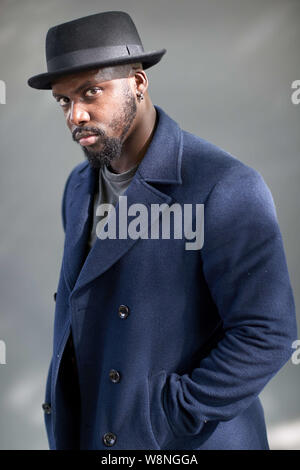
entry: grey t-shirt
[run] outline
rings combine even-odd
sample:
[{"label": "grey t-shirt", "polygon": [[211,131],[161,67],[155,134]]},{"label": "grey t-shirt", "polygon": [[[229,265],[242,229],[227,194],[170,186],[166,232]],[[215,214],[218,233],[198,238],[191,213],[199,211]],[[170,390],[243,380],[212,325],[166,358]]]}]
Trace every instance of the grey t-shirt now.
[{"label": "grey t-shirt", "polygon": [[96,232],[96,227],[98,223],[103,217],[107,217],[107,213],[103,216],[96,216],[96,210],[99,204],[109,203],[115,206],[117,205],[119,196],[123,194],[129,185],[138,167],[138,164],[125,172],[121,173],[115,173],[108,169],[106,165],[99,171],[99,178],[98,193],[97,191],[94,198],[93,221],[92,229],[91,231],[89,241],[89,248],[91,248],[95,241],[97,237]]}]

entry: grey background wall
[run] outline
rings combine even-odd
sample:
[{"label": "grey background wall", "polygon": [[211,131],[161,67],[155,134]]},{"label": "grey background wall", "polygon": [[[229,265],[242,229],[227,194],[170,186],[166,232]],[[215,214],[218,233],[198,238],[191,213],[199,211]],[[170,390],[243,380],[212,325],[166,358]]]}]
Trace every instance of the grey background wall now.
[{"label": "grey background wall", "polygon": [[[300,2],[288,0],[150,0],[97,1],[93,0],[0,0],[0,79],[6,83],[6,104],[0,104],[1,194],[1,226],[0,339],[6,343],[6,364],[0,365],[0,449],[48,449],[41,404],[44,400],[45,381],[51,353],[54,312],[53,294],[56,289],[63,247],[63,233],[60,216],[61,198],[65,181],[71,169],[84,158],[81,149],[73,142],[62,113],[49,91],[38,91],[27,87],[27,78],[46,70],[44,47],[46,32],[52,25],[105,10],[125,10],[133,17],[147,50],[165,47],[167,52],[160,63],[147,72],[150,83],[149,93],[154,104],[158,104],[185,129],[217,144],[260,172],[271,189],[276,207],[297,308],[300,304],[299,228],[299,187],[300,171],[299,154],[300,134],[299,130],[300,106],[291,102],[291,83],[300,78],[299,31]],[[271,449],[300,449],[300,406],[299,402],[300,366],[289,361],[265,388],[261,395],[264,407]]]}]

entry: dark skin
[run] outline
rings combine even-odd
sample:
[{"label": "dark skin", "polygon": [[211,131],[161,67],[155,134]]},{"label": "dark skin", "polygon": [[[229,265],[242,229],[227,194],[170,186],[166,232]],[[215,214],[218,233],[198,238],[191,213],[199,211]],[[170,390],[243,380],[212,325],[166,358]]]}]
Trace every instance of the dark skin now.
[{"label": "dark skin", "polygon": [[[116,66],[88,70],[61,77],[52,83],[52,94],[59,103],[63,110],[67,125],[75,139],[80,132],[93,128],[102,133],[94,143],[86,145],[83,149],[87,153],[99,153],[103,147],[103,139],[102,135],[108,138],[116,138],[119,144],[120,154],[109,162],[110,168],[117,173],[125,172],[141,161],[145,154],[154,133],[156,121],[156,111],[150,99],[148,92],[148,79],[143,68],[138,68],[133,71],[128,63],[125,67]],[[141,92],[145,95],[143,100],[138,99],[137,92]]]}]

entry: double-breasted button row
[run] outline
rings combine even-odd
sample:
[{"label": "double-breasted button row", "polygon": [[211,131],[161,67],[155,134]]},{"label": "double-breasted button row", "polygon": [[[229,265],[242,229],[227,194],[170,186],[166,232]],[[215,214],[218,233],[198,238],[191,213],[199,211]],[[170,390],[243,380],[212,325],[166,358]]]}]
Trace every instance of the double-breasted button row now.
[{"label": "double-breasted button row", "polygon": [[129,315],[129,310],[128,306],[124,305],[120,305],[118,311],[119,317],[122,319],[126,319]]},{"label": "double-breasted button row", "polygon": [[103,435],[103,441],[106,446],[110,447],[114,445],[116,441],[116,436],[115,434],[111,432],[108,432]]},{"label": "double-breasted button row", "polygon": [[113,369],[111,369],[109,373],[110,380],[114,383],[118,383],[120,380],[120,374],[117,370]]},{"label": "double-breasted button row", "polygon": [[51,412],[51,404],[49,403],[43,403],[42,406],[43,411],[44,409],[45,414],[50,414]]},{"label": "double-breasted button row", "polygon": [[[103,436],[103,441],[104,445],[109,447],[113,446],[116,442],[117,437],[114,433],[110,432],[106,432]],[[120,372],[112,368],[109,372],[109,376],[110,380],[114,383],[118,383],[120,381],[121,377]],[[118,309],[118,314],[121,319],[125,319],[128,318],[129,314],[129,310],[128,306],[124,305],[120,305]]]}]

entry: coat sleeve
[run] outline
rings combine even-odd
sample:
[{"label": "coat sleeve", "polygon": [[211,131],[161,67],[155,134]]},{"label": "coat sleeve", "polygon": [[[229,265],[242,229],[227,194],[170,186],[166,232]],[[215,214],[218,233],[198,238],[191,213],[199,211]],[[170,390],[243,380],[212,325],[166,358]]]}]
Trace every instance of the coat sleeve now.
[{"label": "coat sleeve", "polygon": [[154,435],[161,445],[179,436],[195,436],[214,423],[224,420],[230,420],[247,408],[267,383],[286,362],[293,352],[292,343],[297,337],[295,306],[275,206],[270,190],[259,173],[246,165],[230,170],[212,189],[204,206],[204,244],[201,251],[203,273],[223,324],[224,336],[191,373],[180,375],[163,371],[151,378],[150,408]]}]

